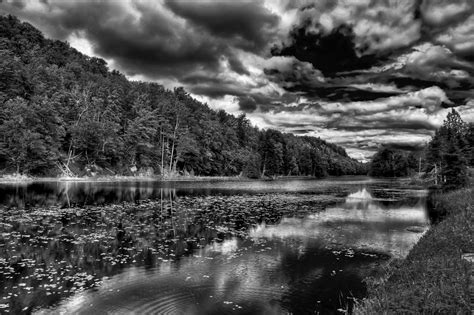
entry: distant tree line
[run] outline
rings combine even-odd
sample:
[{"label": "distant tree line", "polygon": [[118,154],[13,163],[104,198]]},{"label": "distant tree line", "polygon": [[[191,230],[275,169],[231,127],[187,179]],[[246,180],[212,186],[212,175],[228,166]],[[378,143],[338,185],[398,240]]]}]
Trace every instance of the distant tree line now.
[{"label": "distant tree line", "polygon": [[414,173],[422,171],[429,177],[433,178],[436,185],[440,185],[444,190],[450,190],[468,185],[469,178],[468,173],[468,168],[474,166],[474,124],[468,124],[463,121],[457,111],[453,108],[448,114],[442,126],[437,130],[432,138],[423,151],[417,152],[409,152],[383,147],[374,155],[370,168],[370,174],[374,176],[397,177],[413,175]]},{"label": "distant tree line", "polygon": [[64,42],[46,39],[40,31],[12,16],[1,16],[0,21],[0,169],[2,173],[13,172],[36,175],[82,175],[96,172],[131,175],[140,173],[214,175],[242,175],[251,177],[283,175],[306,175],[317,176],[367,173],[366,166],[349,157],[343,148],[314,137],[299,137],[274,130],[261,130],[251,125],[245,115],[233,116],[222,110],[216,111],[194,99],[181,87],[171,91],[156,83],[131,82],[117,71],[109,71],[104,60],[83,55]]},{"label": "distant tree line", "polygon": [[369,174],[378,177],[400,177],[409,176],[421,170],[421,152],[408,152],[403,150],[399,150],[385,146],[384,146],[373,156]]}]

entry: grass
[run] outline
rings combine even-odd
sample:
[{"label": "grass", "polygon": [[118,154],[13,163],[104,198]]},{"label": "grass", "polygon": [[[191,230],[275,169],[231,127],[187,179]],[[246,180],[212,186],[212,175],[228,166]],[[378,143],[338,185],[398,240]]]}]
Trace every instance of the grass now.
[{"label": "grass", "polygon": [[367,279],[369,290],[369,297],[359,302],[355,310],[354,314],[471,314],[469,284],[470,264],[461,258],[462,253],[474,252],[474,216],[473,212],[474,188],[436,195],[432,199],[432,204],[436,211],[445,214],[444,220],[431,228],[420,240],[415,246],[404,261],[395,261],[388,267],[384,279]]}]

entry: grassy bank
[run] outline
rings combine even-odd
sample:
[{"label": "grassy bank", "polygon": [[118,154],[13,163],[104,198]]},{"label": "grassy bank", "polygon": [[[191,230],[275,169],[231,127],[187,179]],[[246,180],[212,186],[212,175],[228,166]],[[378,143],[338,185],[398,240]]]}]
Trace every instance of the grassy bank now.
[{"label": "grassy bank", "polygon": [[386,276],[382,279],[368,279],[369,297],[358,304],[355,313],[360,314],[471,314],[471,308],[469,298],[469,282],[470,264],[461,258],[462,254],[468,252],[474,252],[474,216],[473,212],[474,188],[434,196],[431,201],[435,212],[445,215],[443,220],[428,231],[415,246],[404,261],[396,262],[389,266]]}]

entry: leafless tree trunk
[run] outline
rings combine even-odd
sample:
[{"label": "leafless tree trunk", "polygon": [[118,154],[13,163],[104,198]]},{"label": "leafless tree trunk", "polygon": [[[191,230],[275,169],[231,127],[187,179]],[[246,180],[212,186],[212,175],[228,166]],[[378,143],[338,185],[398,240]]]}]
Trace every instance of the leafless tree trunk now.
[{"label": "leafless tree trunk", "polygon": [[170,173],[172,170],[173,162],[173,158],[175,145],[176,139],[176,135],[179,123],[178,116],[176,119],[176,122],[173,134],[173,139],[171,153],[170,158],[170,162],[169,167]]},{"label": "leafless tree trunk", "polygon": [[164,166],[164,138],[162,126],[160,126],[161,150],[161,172],[163,176]]}]

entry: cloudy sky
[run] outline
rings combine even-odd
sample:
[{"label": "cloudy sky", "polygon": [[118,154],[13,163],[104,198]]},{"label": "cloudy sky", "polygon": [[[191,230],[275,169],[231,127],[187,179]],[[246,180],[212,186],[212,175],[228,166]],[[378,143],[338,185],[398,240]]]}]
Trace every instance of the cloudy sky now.
[{"label": "cloudy sky", "polygon": [[315,0],[311,1],[279,0],[246,1],[224,0],[85,1],[48,0],[18,1],[0,0],[0,14],[13,14],[39,28],[50,38],[66,40],[74,47],[84,53],[105,58],[111,68],[120,70],[131,79],[160,82],[167,87],[184,86],[193,96],[215,108],[222,108],[235,115],[244,111],[254,124],[300,135],[313,135],[344,146],[350,155],[361,160],[371,156],[380,144],[410,149],[418,147],[428,140],[436,128],[440,126],[450,107],[456,107],[465,121],[474,122],[474,0]]}]

